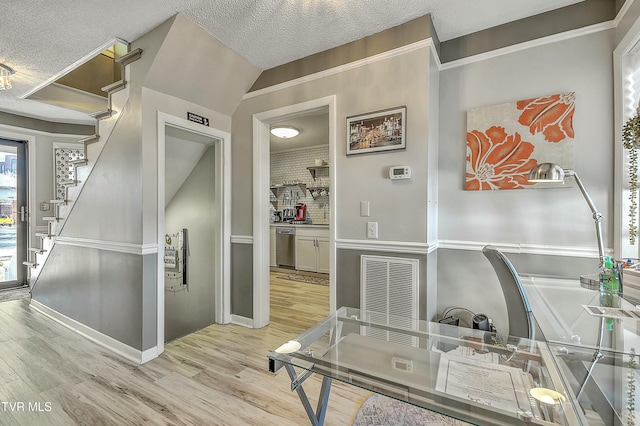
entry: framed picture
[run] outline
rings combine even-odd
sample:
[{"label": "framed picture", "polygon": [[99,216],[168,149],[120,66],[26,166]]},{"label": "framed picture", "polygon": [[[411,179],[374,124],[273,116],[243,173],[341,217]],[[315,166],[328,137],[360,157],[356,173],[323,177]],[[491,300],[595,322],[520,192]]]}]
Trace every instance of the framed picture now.
[{"label": "framed picture", "polygon": [[359,154],[402,149],[406,149],[406,106],[393,108],[349,117],[347,117],[347,155]]}]

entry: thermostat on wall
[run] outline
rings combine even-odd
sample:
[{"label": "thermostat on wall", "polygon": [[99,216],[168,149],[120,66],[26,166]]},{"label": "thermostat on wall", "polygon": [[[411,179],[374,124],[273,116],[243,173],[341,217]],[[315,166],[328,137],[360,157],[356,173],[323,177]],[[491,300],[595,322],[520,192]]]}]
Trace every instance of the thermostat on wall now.
[{"label": "thermostat on wall", "polygon": [[393,166],[389,168],[389,178],[392,179],[407,179],[411,178],[411,168],[408,166]]}]

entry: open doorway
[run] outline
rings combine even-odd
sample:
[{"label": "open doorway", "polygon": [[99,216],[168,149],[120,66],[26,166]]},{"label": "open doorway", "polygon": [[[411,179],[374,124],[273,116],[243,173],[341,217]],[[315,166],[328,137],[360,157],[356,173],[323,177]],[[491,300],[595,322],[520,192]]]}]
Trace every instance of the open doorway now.
[{"label": "open doorway", "polygon": [[28,233],[26,216],[27,196],[27,142],[0,138],[0,290],[21,287],[26,285],[26,268],[23,264],[27,258],[27,238]]},{"label": "open doorway", "polygon": [[158,297],[158,353],[162,352],[165,342],[188,334],[213,323],[226,323],[230,322],[229,264],[230,248],[229,187],[229,169],[230,138],[228,133],[197,124],[180,118],[158,113]]},{"label": "open doorway", "polygon": [[[314,287],[328,283],[328,313],[335,310],[335,196],[334,192],[335,170],[331,168],[335,163],[335,96],[330,96],[254,115],[254,288],[253,327],[259,328],[269,324],[271,305],[271,282],[274,273],[289,275],[285,278],[291,288],[303,293],[307,290],[316,294]],[[271,138],[270,130],[279,125],[299,128],[301,141],[307,125],[315,121],[316,130],[309,126],[307,132],[317,136],[311,136],[306,144],[296,144],[295,138],[280,140]],[[287,285],[280,281],[277,299],[287,299]],[[288,247],[288,253],[283,261],[281,251],[282,247]],[[284,149],[277,145],[285,145]]]},{"label": "open doorway", "polygon": [[[273,131],[270,137],[270,204],[269,208],[270,228],[270,317],[276,321],[285,320],[282,316],[307,317],[313,315],[319,319],[329,315],[330,253],[329,240],[330,206],[329,118],[328,105],[292,115],[275,119],[270,126]],[[279,137],[277,129],[295,130],[296,136]],[[304,296],[300,302],[291,305],[297,294]]]}]

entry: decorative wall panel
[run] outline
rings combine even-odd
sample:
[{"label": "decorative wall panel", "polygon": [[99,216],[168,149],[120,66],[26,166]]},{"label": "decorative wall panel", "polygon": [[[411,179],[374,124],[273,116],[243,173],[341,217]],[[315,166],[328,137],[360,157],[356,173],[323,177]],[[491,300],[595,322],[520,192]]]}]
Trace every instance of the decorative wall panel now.
[{"label": "decorative wall panel", "polygon": [[472,109],[467,112],[467,137],[465,190],[496,190],[556,186],[563,184],[534,184],[527,181],[528,172],[538,164],[548,162],[559,164],[563,168],[573,169],[573,149],[574,139],[573,118],[575,107],[575,92],[570,92]]}]

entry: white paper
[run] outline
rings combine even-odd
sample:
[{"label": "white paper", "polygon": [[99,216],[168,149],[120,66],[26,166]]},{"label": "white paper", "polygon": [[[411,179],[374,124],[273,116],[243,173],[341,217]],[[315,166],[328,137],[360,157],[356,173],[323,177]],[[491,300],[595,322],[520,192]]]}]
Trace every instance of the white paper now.
[{"label": "white paper", "polygon": [[531,411],[531,407],[528,402],[527,391],[522,378],[523,372],[517,368],[496,364],[476,361],[458,356],[450,356],[446,354],[441,354],[436,387],[437,391],[468,400],[471,402],[507,411],[515,414],[518,410]]}]

